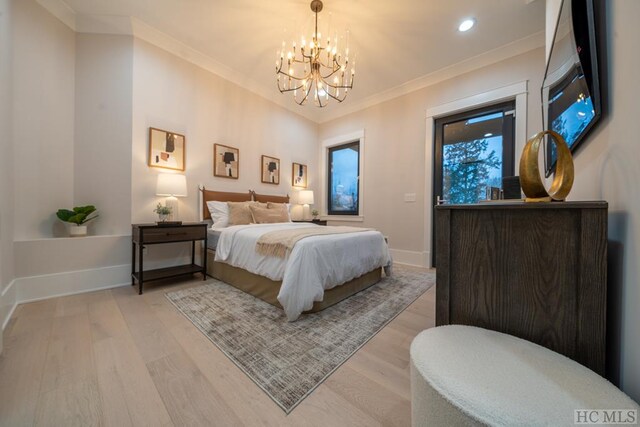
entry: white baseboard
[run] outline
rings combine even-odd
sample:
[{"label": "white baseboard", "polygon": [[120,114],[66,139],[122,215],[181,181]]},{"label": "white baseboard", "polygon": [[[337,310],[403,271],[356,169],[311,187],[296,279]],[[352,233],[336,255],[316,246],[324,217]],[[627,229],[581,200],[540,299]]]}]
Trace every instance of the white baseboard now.
[{"label": "white baseboard", "polygon": [[[4,329],[18,304],[59,297],[101,290],[130,285],[131,281],[131,264],[120,265],[84,270],[63,272],[29,277],[16,278],[6,287],[0,298],[0,320]],[[396,263],[420,267],[430,267],[430,252],[411,251],[396,249],[390,249],[391,255]]]},{"label": "white baseboard", "polygon": [[405,250],[395,249],[389,249],[394,262],[396,263],[426,268],[430,267],[431,264],[430,259],[430,252],[409,251]]},{"label": "white baseboard", "polygon": [[4,330],[10,319],[18,303],[17,300],[17,286],[15,286],[15,280],[14,280],[5,288],[0,296],[0,318],[2,330]]},{"label": "white baseboard", "polygon": [[126,264],[85,270],[73,271],[14,279],[17,289],[17,303],[24,303],[56,297],[82,293],[123,286],[131,283],[131,264]]}]

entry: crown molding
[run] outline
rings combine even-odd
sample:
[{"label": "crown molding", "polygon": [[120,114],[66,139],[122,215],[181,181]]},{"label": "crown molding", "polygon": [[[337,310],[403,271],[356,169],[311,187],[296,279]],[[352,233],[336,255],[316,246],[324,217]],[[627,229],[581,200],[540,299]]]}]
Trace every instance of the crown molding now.
[{"label": "crown molding", "polygon": [[225,79],[295,114],[318,124],[325,123],[424,88],[543,46],[545,45],[545,33],[542,31],[457,63],[358,101],[340,105],[340,107],[323,110],[303,108],[296,104],[276,91],[267,89],[255,80],[243,77],[230,68],[211,57],[189,46],[135,17],[108,15],[79,15],[63,0],[35,0],[42,6],[75,32],[88,33],[130,35],[147,42]]},{"label": "crown molding", "polygon": [[345,106],[339,110],[328,111],[317,121],[321,124],[325,123],[407,94],[439,83],[461,75],[490,65],[544,46],[545,42],[545,33],[542,31],[454,64],[413,80]]},{"label": "crown molding", "polygon": [[39,4],[62,22],[74,31],[76,31],[76,20],[77,14],[67,3],[62,0],[36,0],[38,4]]}]

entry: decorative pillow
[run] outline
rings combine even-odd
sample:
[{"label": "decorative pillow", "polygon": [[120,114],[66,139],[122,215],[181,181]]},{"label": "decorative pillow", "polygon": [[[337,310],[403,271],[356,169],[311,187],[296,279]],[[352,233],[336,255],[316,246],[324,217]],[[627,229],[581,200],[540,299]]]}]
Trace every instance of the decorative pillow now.
[{"label": "decorative pillow", "polygon": [[278,209],[282,211],[283,211],[286,216],[287,220],[284,222],[291,222],[290,210],[290,206],[292,206],[288,203],[278,203],[268,202],[266,206],[270,209]]},{"label": "decorative pillow", "polygon": [[223,228],[228,226],[229,218],[229,208],[227,202],[213,201],[208,201],[207,204],[213,223],[212,229],[218,229]]},{"label": "decorative pillow", "polygon": [[264,203],[246,201],[248,202],[227,202],[229,209],[229,218],[228,225],[244,225],[254,223],[253,219],[252,214],[249,208],[251,206],[257,206],[266,208],[268,206]]},{"label": "decorative pillow", "polygon": [[267,207],[262,207],[257,205],[253,205],[249,206],[250,211],[253,217],[253,222],[259,224],[272,223],[276,223],[289,222],[289,216],[285,206],[281,203],[282,207],[271,208]]}]

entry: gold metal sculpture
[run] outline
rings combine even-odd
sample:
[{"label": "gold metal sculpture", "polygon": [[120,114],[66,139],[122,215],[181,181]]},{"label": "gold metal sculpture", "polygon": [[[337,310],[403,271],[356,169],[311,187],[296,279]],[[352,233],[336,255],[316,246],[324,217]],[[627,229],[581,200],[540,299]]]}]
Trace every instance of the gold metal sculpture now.
[{"label": "gold metal sculpture", "polygon": [[[519,171],[521,186],[528,202],[564,201],[568,195],[572,187],[574,179],[574,167],[571,152],[566,142],[562,136],[556,132],[548,130],[539,133],[529,140],[525,146],[520,161]],[[557,156],[555,175],[549,191],[546,190],[539,169],[539,149],[545,135],[552,137],[555,141]]]}]

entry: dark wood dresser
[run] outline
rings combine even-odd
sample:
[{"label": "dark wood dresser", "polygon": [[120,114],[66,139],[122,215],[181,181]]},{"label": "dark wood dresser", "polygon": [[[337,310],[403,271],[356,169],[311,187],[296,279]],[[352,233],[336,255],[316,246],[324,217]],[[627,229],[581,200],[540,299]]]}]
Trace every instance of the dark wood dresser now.
[{"label": "dark wood dresser", "polygon": [[456,324],[473,325],[514,335],[537,343],[577,361],[604,377],[605,370],[607,231],[607,202],[591,202],[529,203],[505,203],[495,202],[470,205],[441,205],[436,207],[436,325]]}]

